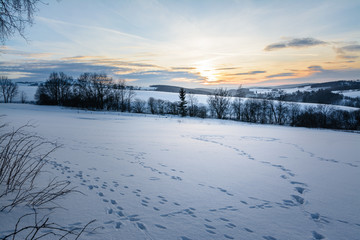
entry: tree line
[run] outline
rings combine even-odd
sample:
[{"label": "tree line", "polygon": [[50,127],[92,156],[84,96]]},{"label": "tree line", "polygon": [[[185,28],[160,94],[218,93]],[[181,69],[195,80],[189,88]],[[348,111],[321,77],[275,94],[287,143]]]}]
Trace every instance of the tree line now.
[{"label": "tree line", "polygon": [[293,93],[286,93],[283,91],[279,91],[278,95],[273,93],[263,94],[259,94],[258,97],[268,99],[285,101],[292,102],[317,103],[322,104],[341,105],[360,108],[360,98],[353,98],[347,97],[335,92],[334,93],[332,89],[328,88],[329,89],[319,89],[315,91],[297,91]]},{"label": "tree line", "polygon": [[[226,119],[261,124],[266,124],[285,125],[299,127],[322,128],[353,130],[360,130],[360,110],[352,111],[343,110],[324,104],[310,104],[306,105],[293,102],[289,98],[275,99],[255,99],[251,98],[247,99],[243,98],[242,90],[241,86],[233,96],[229,90],[222,88],[216,89],[207,99],[207,104],[200,104],[194,94],[187,93],[182,87],[179,92],[179,100],[173,102],[166,100],[150,97],[147,101],[137,98],[133,87],[126,85],[125,81],[115,81],[110,77],[105,74],[99,73],[83,73],[76,80],[62,72],[52,72],[46,82],[39,85],[35,97],[36,103],[42,105],[54,105],[67,106],[87,109],[92,110],[106,110],[127,112],[157,114],[162,115],[175,115],[204,118],[209,118]],[[320,91],[321,102],[326,101],[327,91]],[[308,97],[311,98],[312,95],[304,94]],[[14,86],[8,83],[7,86]],[[292,96],[297,96],[297,92]]]},{"label": "tree line", "polygon": [[306,105],[278,100],[258,99],[245,99],[241,97],[241,89],[238,89],[237,94],[233,97],[230,96],[230,92],[225,89],[216,89],[214,94],[208,97],[209,112],[211,117],[222,119],[234,119],[232,120],[261,124],[268,124],[285,125],[297,127],[324,128],[354,130],[360,130],[360,110],[352,111],[337,109],[329,105],[321,104],[312,104]]}]

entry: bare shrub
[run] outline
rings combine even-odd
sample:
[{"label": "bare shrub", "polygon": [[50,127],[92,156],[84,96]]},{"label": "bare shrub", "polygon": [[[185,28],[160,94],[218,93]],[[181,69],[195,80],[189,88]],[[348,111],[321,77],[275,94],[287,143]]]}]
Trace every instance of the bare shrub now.
[{"label": "bare shrub", "polygon": [[[49,208],[48,203],[53,203],[54,200],[71,192],[78,192],[74,188],[70,188],[70,181],[60,181],[55,178],[44,184],[40,184],[40,176],[43,172],[43,168],[48,161],[49,154],[55,151],[60,146],[26,130],[34,127],[31,123],[12,130],[3,123],[0,127],[0,211],[9,214],[15,207],[27,206],[32,208],[35,213],[25,214],[19,218],[12,233],[2,237],[1,239],[40,239],[51,234],[59,239],[63,239],[68,235],[78,238],[85,229],[92,221],[85,225],[84,227],[70,230],[50,221],[48,216],[39,217],[37,210],[41,207]],[[31,225],[19,226],[23,224],[23,220],[32,216],[35,222]]]},{"label": "bare shrub", "polygon": [[[82,227],[77,227],[69,229],[54,222],[50,221],[49,215],[40,216],[36,210],[37,209],[33,209],[33,212],[25,214],[18,218],[13,231],[6,235],[1,238],[2,240],[11,239],[47,239],[68,239],[71,237],[76,240],[85,232],[91,233],[95,231],[95,229],[87,230],[88,226],[96,220],[92,220]],[[33,224],[29,225],[23,223],[29,218],[34,219]]]}]

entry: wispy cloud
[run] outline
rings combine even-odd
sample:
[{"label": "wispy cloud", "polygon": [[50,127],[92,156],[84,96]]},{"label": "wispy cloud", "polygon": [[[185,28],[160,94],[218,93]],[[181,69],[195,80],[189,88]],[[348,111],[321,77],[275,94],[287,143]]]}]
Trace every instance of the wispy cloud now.
[{"label": "wispy cloud", "polygon": [[349,46],[342,47],[341,50],[348,52],[360,52],[360,45],[347,45]]},{"label": "wispy cloud", "polygon": [[270,51],[282,49],[287,48],[303,48],[310,47],[327,44],[327,42],[315,39],[316,38],[295,38],[287,41],[275,43],[269,45],[265,47],[265,51]]},{"label": "wispy cloud", "polygon": [[239,68],[237,67],[223,67],[215,69],[217,71],[222,71],[235,70]]},{"label": "wispy cloud", "polygon": [[175,70],[194,70],[197,68],[193,67],[173,67],[170,69]]},{"label": "wispy cloud", "polygon": [[3,54],[13,55],[18,56],[29,58],[42,58],[49,57],[54,55],[56,54],[50,53],[41,53],[22,51],[20,50],[16,50],[6,46],[0,46],[0,55]]},{"label": "wispy cloud", "polygon": [[4,74],[19,81],[45,81],[48,77],[50,73],[55,71],[59,72],[63,72],[76,78],[81,74],[85,72],[99,72],[107,74],[115,79],[123,79],[136,85],[141,86],[148,86],[154,84],[167,84],[168,81],[172,81],[195,84],[199,84],[203,82],[204,79],[199,74],[190,72],[194,68],[185,69],[181,67],[175,67],[172,69],[168,69],[156,65],[133,62],[129,62],[122,60],[101,57],[81,56],[62,58],[61,60],[29,60],[25,62],[10,62],[0,61],[0,75]]},{"label": "wispy cloud", "polygon": [[248,72],[245,72],[232,74],[235,75],[254,75],[259,74],[266,73],[266,71],[252,71]]},{"label": "wispy cloud", "polygon": [[57,20],[44,17],[38,17],[40,16],[36,17],[36,20],[42,21],[48,23],[56,24],[61,25],[65,25],[80,28],[96,31],[101,31],[109,33],[121,35],[121,36],[135,39],[142,40],[148,40],[140,36],[123,32],[116,30],[108,28],[100,27],[89,25],[84,25],[72,23],[64,21]]},{"label": "wispy cloud", "polygon": [[294,76],[297,74],[293,73],[287,72],[286,73],[282,73],[271,75],[266,76],[266,78],[276,78],[285,77]]},{"label": "wispy cloud", "polygon": [[343,59],[356,59],[360,57],[360,56],[356,54],[359,54],[360,52],[360,45],[356,44],[352,44],[354,45],[348,45],[341,47],[335,47],[335,50],[337,54],[337,57]]}]

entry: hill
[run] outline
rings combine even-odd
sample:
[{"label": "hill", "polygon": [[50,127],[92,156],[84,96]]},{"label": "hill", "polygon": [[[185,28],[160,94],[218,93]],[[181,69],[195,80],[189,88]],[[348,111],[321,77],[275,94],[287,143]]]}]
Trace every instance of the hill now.
[{"label": "hill", "polygon": [[[182,87],[167,85],[151,85],[150,87],[154,88],[155,91],[167,92],[178,93],[179,91]],[[199,94],[206,95],[210,94],[214,91],[213,90],[204,88],[198,89],[188,88],[184,88],[187,93],[195,94]]]}]

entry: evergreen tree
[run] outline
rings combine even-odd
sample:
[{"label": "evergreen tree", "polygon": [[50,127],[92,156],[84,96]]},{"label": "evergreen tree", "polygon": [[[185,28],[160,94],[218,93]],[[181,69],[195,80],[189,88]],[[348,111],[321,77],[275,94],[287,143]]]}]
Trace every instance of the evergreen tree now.
[{"label": "evergreen tree", "polygon": [[178,105],[180,115],[183,117],[187,115],[187,105],[186,96],[186,92],[184,88],[181,88],[179,91],[179,99],[180,97],[179,107]]}]

